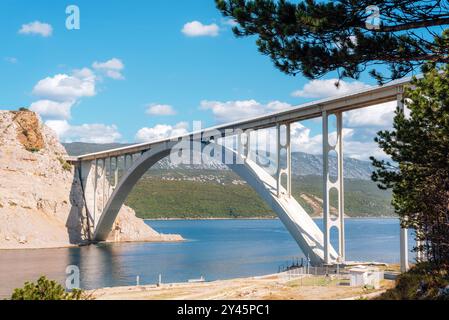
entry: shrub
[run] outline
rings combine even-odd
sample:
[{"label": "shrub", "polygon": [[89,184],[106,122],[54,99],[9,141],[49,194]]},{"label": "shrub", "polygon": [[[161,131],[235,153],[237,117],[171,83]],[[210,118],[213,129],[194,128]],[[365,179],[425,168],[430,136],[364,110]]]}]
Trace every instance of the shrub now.
[{"label": "shrub", "polygon": [[67,171],[71,171],[72,166],[71,165],[71,164],[66,161],[61,157],[58,157],[58,161],[61,163],[63,170]]},{"label": "shrub", "polygon": [[82,290],[75,289],[71,292],[66,292],[62,286],[56,282],[48,279],[44,275],[38,279],[36,283],[26,282],[23,288],[19,288],[15,289],[11,297],[11,300],[84,300],[88,298],[85,295]]},{"label": "shrub", "polygon": [[437,268],[429,263],[421,263],[418,264],[407,272],[398,276],[395,288],[388,290],[376,299],[383,300],[449,300],[449,296],[446,292],[449,285],[449,275],[447,270]]}]

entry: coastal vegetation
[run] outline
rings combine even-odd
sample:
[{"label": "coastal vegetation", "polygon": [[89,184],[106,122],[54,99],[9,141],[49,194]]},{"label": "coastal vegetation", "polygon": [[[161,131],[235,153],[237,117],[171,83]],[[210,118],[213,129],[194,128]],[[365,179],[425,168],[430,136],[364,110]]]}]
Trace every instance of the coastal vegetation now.
[{"label": "coastal vegetation", "polygon": [[396,213],[400,216],[403,227],[416,229],[416,239],[421,243],[414,249],[424,254],[430,272],[449,269],[449,164],[448,160],[449,140],[449,66],[439,67],[432,63],[424,67],[425,74],[422,79],[413,79],[411,88],[407,88],[405,92],[405,103],[411,114],[407,115],[398,107],[394,121],[394,129],[379,132],[376,140],[385,153],[391,157],[392,161],[378,160],[372,158],[373,164],[377,169],[372,178],[383,189],[393,189],[393,204]]},{"label": "coastal vegetation", "polygon": [[447,269],[436,268],[432,265],[428,263],[420,263],[407,272],[399,275],[394,288],[388,290],[377,298],[379,300],[449,300],[449,273]]},{"label": "coastal vegetation", "polygon": [[67,171],[71,171],[72,167],[66,160],[61,157],[59,157],[57,158],[61,165],[63,169],[63,170]]},{"label": "coastal vegetation", "polygon": [[35,282],[26,282],[23,288],[19,288],[15,289],[11,297],[11,300],[85,300],[89,299],[89,296],[85,294],[82,290],[78,289],[73,289],[72,291],[68,292],[59,284],[55,281],[47,279],[44,275]]}]

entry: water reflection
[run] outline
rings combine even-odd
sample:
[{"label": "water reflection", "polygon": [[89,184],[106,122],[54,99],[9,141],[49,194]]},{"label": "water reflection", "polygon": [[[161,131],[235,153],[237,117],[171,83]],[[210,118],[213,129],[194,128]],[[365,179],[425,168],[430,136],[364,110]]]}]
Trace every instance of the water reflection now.
[{"label": "water reflection", "polygon": [[68,264],[72,264],[71,252],[67,249],[47,249],[43,250],[30,250],[0,251],[0,297],[4,297],[11,294],[13,288],[22,287],[25,281],[34,281],[43,275],[50,275],[52,279],[62,283],[65,281],[65,270]]}]

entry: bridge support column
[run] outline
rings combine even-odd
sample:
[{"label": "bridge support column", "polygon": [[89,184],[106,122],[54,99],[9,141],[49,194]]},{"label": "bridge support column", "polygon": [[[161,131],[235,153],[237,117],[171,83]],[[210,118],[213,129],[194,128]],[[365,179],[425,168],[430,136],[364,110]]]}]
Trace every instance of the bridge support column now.
[{"label": "bridge support column", "polygon": [[417,239],[416,244],[416,246],[418,249],[416,253],[416,261],[418,262],[422,262],[426,261],[426,257],[424,249],[424,242],[420,240]]},{"label": "bridge support column", "polygon": [[95,164],[91,161],[83,161],[78,164],[79,176],[80,181],[83,193],[84,205],[86,213],[86,219],[89,235],[90,240],[92,236],[95,229],[95,222],[94,218],[96,195],[96,177],[95,179],[96,172],[96,168]]},{"label": "bridge support column", "polygon": [[[280,197],[281,195],[282,177],[285,176],[287,180],[285,188],[287,192],[286,196],[291,197],[292,193],[291,186],[291,147],[290,128],[290,124],[283,125],[279,124],[277,126],[277,196]],[[286,153],[286,163],[284,167],[281,164],[281,154],[284,149]],[[285,125],[285,141],[283,142],[281,137],[282,133],[281,127]]]},{"label": "bridge support column", "polygon": [[[408,271],[409,267],[409,259],[408,255],[409,251],[408,246],[408,229],[404,228],[401,227],[400,234],[400,256],[401,272],[405,272]],[[397,101],[397,106],[401,112],[404,112],[403,90],[403,87],[398,88]]]},{"label": "bridge support column", "polygon": [[103,159],[102,160],[102,167],[100,179],[101,179],[101,210],[100,215],[102,214],[106,204],[105,198],[106,200],[106,196],[107,190],[106,192],[107,183],[106,185],[107,167],[106,162],[107,158]]},{"label": "bridge support column", "polygon": [[[133,162],[134,158],[133,160],[133,154],[125,154],[124,157],[124,172],[125,172],[131,167],[132,167],[134,160]],[[129,162],[128,161],[128,157],[130,157]]]},{"label": "bridge support column", "polygon": [[98,178],[98,168],[99,160],[97,159],[95,159],[95,166],[94,177],[93,204],[92,219],[93,217],[93,225],[94,231],[96,227],[97,205],[97,198]]},{"label": "bridge support column", "polygon": [[[336,145],[330,145],[329,140],[329,116],[327,112],[323,111],[322,119],[323,123],[323,209],[324,243],[324,255],[326,264],[330,264],[335,262],[340,263],[345,262],[345,246],[344,223],[344,184],[343,161],[343,132],[342,111],[335,114],[337,121],[337,136]],[[338,242],[339,244],[337,261],[332,261],[330,255],[330,248],[332,247],[330,241],[330,235],[333,228],[338,231]],[[336,180],[332,181],[329,168],[329,152],[334,151],[337,155],[337,165]],[[331,190],[337,191],[337,214],[331,214],[330,197]]]},{"label": "bridge support column", "polygon": [[402,273],[408,271],[409,267],[408,256],[408,229],[404,228],[401,227],[400,234],[400,249],[401,253],[400,255],[401,269],[400,267]]}]

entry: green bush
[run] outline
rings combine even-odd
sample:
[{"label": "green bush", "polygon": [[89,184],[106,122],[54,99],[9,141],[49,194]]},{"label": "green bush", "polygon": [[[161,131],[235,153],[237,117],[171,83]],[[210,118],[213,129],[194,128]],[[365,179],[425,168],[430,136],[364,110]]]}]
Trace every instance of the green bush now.
[{"label": "green bush", "polygon": [[58,160],[62,166],[63,170],[67,171],[71,171],[72,165],[66,161],[61,157],[58,157]]},{"label": "green bush", "polygon": [[26,150],[30,152],[35,153],[39,152],[40,150],[39,148],[31,147],[30,148],[26,148]]},{"label": "green bush", "polygon": [[54,281],[48,279],[44,276],[40,277],[36,283],[30,282],[26,282],[23,288],[19,288],[15,289],[11,297],[11,300],[84,300],[88,298],[85,295],[82,290],[75,289],[70,292],[66,292],[63,286]]},{"label": "green bush", "polygon": [[398,276],[395,288],[388,290],[377,299],[381,300],[449,300],[449,275],[447,270],[437,268],[428,263],[421,263],[409,270],[409,271]]}]

